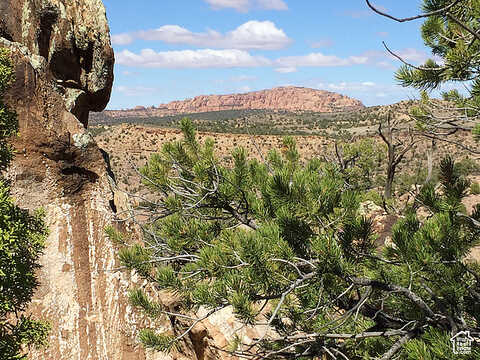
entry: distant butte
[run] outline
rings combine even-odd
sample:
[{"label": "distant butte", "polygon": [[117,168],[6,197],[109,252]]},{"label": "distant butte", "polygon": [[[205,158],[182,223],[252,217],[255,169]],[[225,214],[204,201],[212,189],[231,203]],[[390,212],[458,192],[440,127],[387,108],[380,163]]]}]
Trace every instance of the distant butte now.
[{"label": "distant butte", "polygon": [[161,104],[156,107],[145,108],[140,106],[127,110],[116,110],[104,111],[108,116],[115,117],[129,117],[134,116],[138,117],[174,115],[185,113],[195,113],[228,110],[272,110],[305,111],[324,112],[345,111],[349,110],[353,111],[361,109],[365,107],[360,101],[337,93],[321,90],[291,86],[279,87],[271,89],[238,94],[220,95],[203,95],[181,101],[174,101],[167,104]]}]

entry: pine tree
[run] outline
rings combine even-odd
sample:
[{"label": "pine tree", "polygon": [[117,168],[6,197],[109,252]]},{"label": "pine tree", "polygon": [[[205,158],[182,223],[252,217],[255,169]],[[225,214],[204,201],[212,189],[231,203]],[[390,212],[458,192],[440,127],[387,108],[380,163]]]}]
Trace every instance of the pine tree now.
[{"label": "pine tree", "polygon": [[[421,32],[425,45],[430,48],[433,56],[419,67],[408,63],[386,48],[405,64],[396,72],[396,78],[402,86],[416,88],[422,90],[420,105],[412,110],[412,115],[417,121],[417,125],[424,135],[432,139],[437,139],[452,142],[445,137],[461,130],[470,130],[476,137],[480,132],[480,65],[480,23],[479,19],[480,9],[480,2],[476,0],[423,0],[423,13],[414,17],[399,19],[376,8],[370,1],[366,0],[367,4],[376,12],[393,20],[401,22],[424,19]],[[452,81],[457,82],[463,82],[467,91],[466,95],[454,90],[443,93],[443,99],[449,101],[453,106],[430,99],[427,91],[440,88],[444,84]],[[457,145],[476,153],[480,153],[477,147],[471,148],[460,142]]]},{"label": "pine tree", "polygon": [[[49,327],[47,323],[22,314],[31,300],[38,283],[35,272],[39,267],[38,260],[44,247],[44,243],[47,232],[41,211],[32,214],[16,205],[10,195],[9,184],[5,179],[0,179],[0,358],[7,360],[26,359],[26,353],[25,346],[45,344]],[[7,50],[0,47],[0,171],[4,171],[8,166],[13,156],[13,149],[7,144],[7,138],[15,134],[17,130],[16,114],[8,109],[1,100],[4,92],[10,84],[14,77],[13,67]]]},{"label": "pine tree", "polygon": [[[415,202],[394,226],[390,245],[378,246],[373,220],[360,214],[360,190],[349,183],[335,164],[314,158],[306,162],[300,160],[294,139],[286,137],[282,151],[271,150],[264,163],[253,159],[241,147],[232,151],[233,164],[225,165],[215,156],[215,144],[210,138],[202,144],[197,141],[192,123],[185,119],[182,123],[184,139],[165,144],[160,153],[152,156],[142,173],[145,184],[159,195],[155,201],[145,199],[139,206],[145,220],[143,244],[129,242],[109,228],[109,234],[126,243],[119,255],[123,265],[142,276],[153,290],[132,289],[129,294],[130,302],[152,318],[177,317],[175,331],[163,332],[153,327],[140,330],[139,338],[147,348],[165,352],[176,348],[198,322],[227,307],[232,307],[237,319],[247,325],[268,324],[274,331],[247,345],[241,336],[233,340],[228,350],[239,356],[257,359],[452,359],[449,337],[462,329],[478,334],[480,317],[480,265],[466,259],[472,247],[479,244],[480,205],[470,214],[466,214],[461,202],[469,185],[450,158],[441,163],[441,184],[426,183]],[[162,306],[155,293],[165,290],[175,293],[180,300],[177,314]],[[471,354],[458,358],[475,359],[480,358],[480,349],[474,348]],[[205,316],[195,317],[200,306],[207,310]],[[419,208],[428,215],[419,216]]]}]

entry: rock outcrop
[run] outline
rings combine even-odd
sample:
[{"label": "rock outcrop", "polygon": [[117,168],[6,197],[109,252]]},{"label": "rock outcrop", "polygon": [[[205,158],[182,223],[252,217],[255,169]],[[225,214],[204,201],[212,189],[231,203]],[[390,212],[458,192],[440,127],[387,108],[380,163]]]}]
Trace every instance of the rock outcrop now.
[{"label": "rock outcrop", "polygon": [[237,109],[259,109],[296,111],[301,110],[321,112],[328,112],[342,110],[346,108],[351,109],[357,109],[365,107],[360,101],[352,99],[346,96],[326,91],[292,86],[286,87],[279,87],[269,90],[265,90],[241,94],[198,96],[192,99],[181,101],[176,101],[166,104],[158,105],[157,110],[173,111],[176,113],[187,113],[213,111]]},{"label": "rock outcrop", "polygon": [[323,112],[346,111],[354,111],[364,108],[364,105],[358,100],[336,93],[321,90],[299,87],[289,86],[287,87],[279,87],[268,90],[257,91],[240,94],[220,95],[204,95],[181,101],[175,101],[155,107],[143,108],[145,107],[135,107],[134,109],[118,111],[119,110],[105,111],[104,114],[115,118],[128,117],[137,117],[162,116],[186,113],[194,113],[227,110],[261,109],[268,110],[305,111]]},{"label": "rock outcrop", "polygon": [[110,174],[105,153],[101,151],[86,130],[89,111],[101,111],[109,100],[113,79],[114,60],[104,6],[100,0],[0,0],[0,47],[9,48],[15,66],[16,80],[6,95],[5,102],[18,113],[19,136],[11,140],[18,153],[9,172],[13,186],[13,194],[20,206],[28,208],[44,207],[50,231],[39,277],[41,283],[30,310],[35,316],[49,320],[52,325],[48,348],[33,351],[29,358],[37,360],[88,360],[144,360],[147,355],[135,346],[134,336],[136,319],[123,296],[128,285],[128,279],[116,270],[115,248],[104,235],[104,229],[111,219],[115,209]]},{"label": "rock outcrop", "polygon": [[[100,0],[0,0],[0,47],[9,48],[15,68],[15,81],[8,91],[4,99],[9,107],[17,112],[19,123],[19,136],[11,140],[17,153],[8,175],[12,182],[12,193],[19,205],[28,209],[44,208],[50,232],[39,272],[40,286],[28,311],[36,317],[50,321],[52,328],[49,339],[49,346],[44,349],[31,349],[29,360],[151,360],[230,359],[209,345],[227,343],[228,335],[218,329],[232,320],[232,314],[200,324],[185,341],[180,353],[164,354],[146,352],[136,341],[138,326],[146,323],[129,305],[125,296],[128,288],[138,280],[134,274],[126,274],[118,269],[116,248],[105,235],[104,228],[111,223],[116,211],[116,200],[121,207],[122,194],[113,192],[115,185],[107,154],[99,148],[86,129],[89,112],[102,110],[109,100],[113,79],[114,60],[104,6]],[[168,330],[171,324],[168,320],[155,326]]]},{"label": "rock outcrop", "polygon": [[51,0],[46,1],[36,0],[1,0],[0,5],[0,36],[5,40],[20,44],[30,59],[30,65],[36,73],[45,72],[50,82],[50,86],[55,88],[63,97],[67,110],[77,117],[80,122],[87,125],[89,111],[101,111],[106,105],[109,99],[113,80],[113,51],[110,45],[109,29],[102,0],[71,1]]}]

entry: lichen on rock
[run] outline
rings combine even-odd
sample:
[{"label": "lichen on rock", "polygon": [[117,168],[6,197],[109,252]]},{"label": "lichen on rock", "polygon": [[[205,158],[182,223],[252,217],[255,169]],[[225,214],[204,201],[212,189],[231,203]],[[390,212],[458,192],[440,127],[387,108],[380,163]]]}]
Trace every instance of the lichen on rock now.
[{"label": "lichen on rock", "polygon": [[92,136],[88,133],[82,133],[80,134],[73,134],[73,145],[82,149],[83,149],[87,148],[89,144],[90,144],[94,141]]},{"label": "lichen on rock", "polygon": [[73,89],[82,90],[87,95],[80,112],[74,114],[86,127],[88,122],[88,111],[101,111],[108,102],[113,81],[113,66],[114,60],[110,40],[109,29],[103,4],[100,0],[69,1],[65,0],[0,0],[0,13],[5,14],[4,19],[0,24],[0,33],[8,37],[6,39],[22,45],[29,51],[31,55],[43,57],[49,66],[49,80],[58,82],[64,90]]}]

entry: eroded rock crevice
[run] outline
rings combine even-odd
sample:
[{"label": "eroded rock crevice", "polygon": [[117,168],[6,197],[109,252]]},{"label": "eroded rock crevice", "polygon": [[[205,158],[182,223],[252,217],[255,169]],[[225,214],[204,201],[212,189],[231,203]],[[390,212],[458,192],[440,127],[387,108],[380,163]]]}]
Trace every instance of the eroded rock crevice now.
[{"label": "eroded rock crevice", "polygon": [[10,33],[6,30],[6,26],[4,20],[2,19],[0,19],[0,38],[3,38],[9,41],[13,41],[13,38]]},{"label": "eroded rock crevice", "polygon": [[53,25],[57,22],[59,15],[59,9],[52,4],[48,4],[48,5],[41,9],[38,14],[39,20],[39,27],[37,35],[37,40],[39,52],[40,56],[41,56],[48,60],[49,54],[50,43],[53,27]]}]

